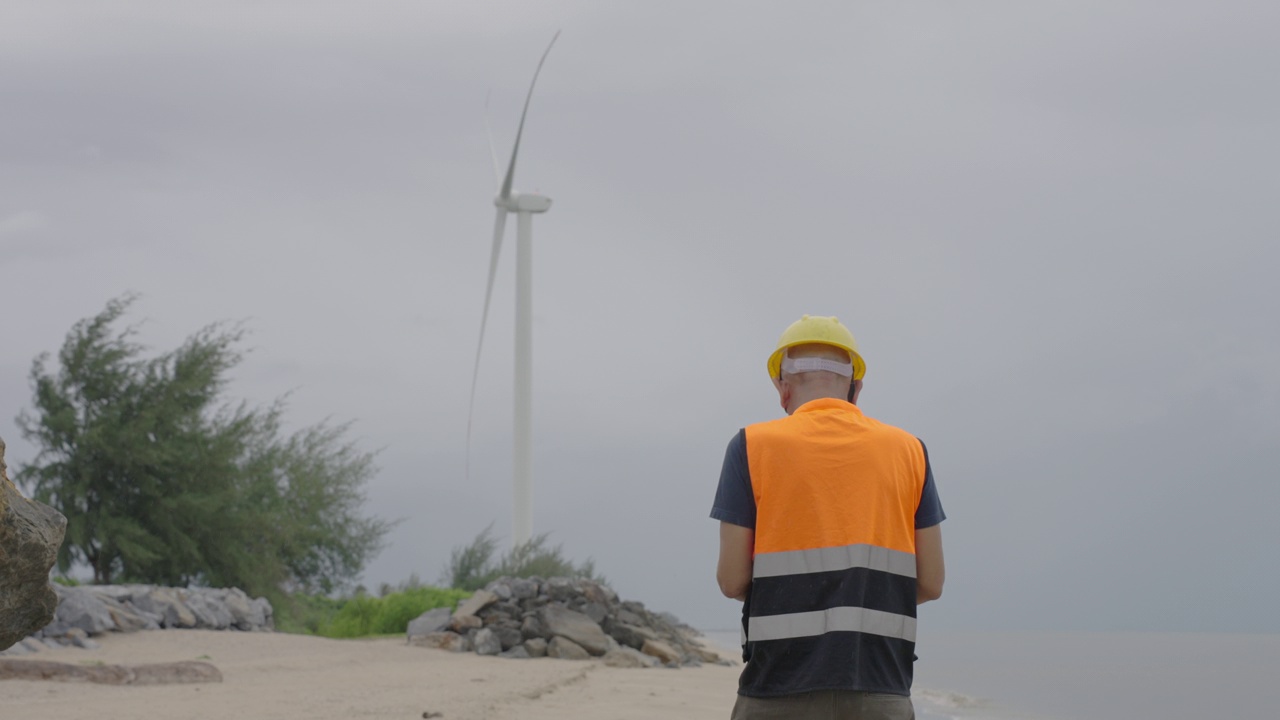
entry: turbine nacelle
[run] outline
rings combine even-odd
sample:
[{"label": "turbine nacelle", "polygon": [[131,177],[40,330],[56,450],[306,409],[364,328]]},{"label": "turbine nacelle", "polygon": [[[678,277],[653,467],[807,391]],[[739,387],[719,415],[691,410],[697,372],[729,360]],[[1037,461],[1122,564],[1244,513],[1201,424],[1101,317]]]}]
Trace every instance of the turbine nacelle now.
[{"label": "turbine nacelle", "polygon": [[548,211],[552,203],[551,198],[535,193],[516,193],[504,198],[500,195],[494,199],[494,205],[509,212],[519,212],[540,213]]}]

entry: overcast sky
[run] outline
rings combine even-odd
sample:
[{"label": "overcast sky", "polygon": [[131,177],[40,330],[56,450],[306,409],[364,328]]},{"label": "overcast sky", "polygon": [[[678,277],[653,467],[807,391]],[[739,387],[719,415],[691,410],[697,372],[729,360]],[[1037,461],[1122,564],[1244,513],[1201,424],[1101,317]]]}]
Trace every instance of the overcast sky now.
[{"label": "overcast sky", "polygon": [[1273,276],[1280,261],[1279,6],[1268,2],[540,2],[5,2],[0,5],[0,431],[15,467],[34,456],[12,419],[31,399],[26,376],[36,354],[57,349],[71,324],[133,290],[144,343],[163,351],[211,321],[247,319],[252,348],[230,392],[261,404],[291,391],[290,425],[352,420],[360,446],[381,452],[367,510],[403,521],[365,575],[367,585],[440,575],[450,551],[490,523],[510,537],[514,262],[504,254],[481,371],[471,483],[463,478],[467,397],[487,269],[495,187],[484,123],[485,96],[504,162],[534,64],[556,28],[563,29],[530,108],[515,187],[549,194],[555,206],[534,222],[535,531],[549,531],[573,558],[592,557],[621,593],[703,627],[732,627],[739,605],[719,597],[713,577],[718,527],[707,517],[726,443],[741,426],[781,415],[763,366],[780,332],[802,313],[836,314],[854,330],[868,365],[863,409],[926,440],[946,511],[947,595],[920,613],[929,628],[1280,631],[1280,480],[1274,463],[1280,432],[1280,295]]}]

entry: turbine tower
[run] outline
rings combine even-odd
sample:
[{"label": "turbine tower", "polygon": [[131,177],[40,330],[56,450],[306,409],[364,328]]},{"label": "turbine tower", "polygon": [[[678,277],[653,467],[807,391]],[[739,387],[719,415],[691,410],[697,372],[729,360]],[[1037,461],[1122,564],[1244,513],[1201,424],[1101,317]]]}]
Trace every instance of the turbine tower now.
[{"label": "turbine tower", "polygon": [[521,137],[534,87],[546,58],[559,35],[558,30],[538,62],[525,102],[509,163],[494,204],[497,208],[487,284],[472,382],[467,431],[467,476],[469,480],[471,433],[479,366],[485,330],[508,212],[517,214],[515,358],[514,405],[513,545],[520,545],[531,540],[533,523],[532,510],[532,331],[531,327],[532,311],[532,218],[534,214],[546,212],[551,206],[551,199],[535,193],[514,192],[512,186]]}]

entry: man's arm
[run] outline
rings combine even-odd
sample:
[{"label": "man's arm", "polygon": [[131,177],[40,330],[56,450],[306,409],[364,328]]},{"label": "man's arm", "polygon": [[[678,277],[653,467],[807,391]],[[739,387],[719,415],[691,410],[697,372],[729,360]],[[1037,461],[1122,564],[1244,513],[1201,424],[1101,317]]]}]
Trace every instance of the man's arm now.
[{"label": "man's arm", "polygon": [[917,605],[937,599],[941,596],[945,577],[945,569],[940,524],[915,531],[917,583]]},{"label": "man's arm", "polygon": [[751,581],[753,564],[754,546],[754,529],[722,521],[720,525],[720,549],[716,575],[719,586],[725,596],[733,599],[744,600]]}]

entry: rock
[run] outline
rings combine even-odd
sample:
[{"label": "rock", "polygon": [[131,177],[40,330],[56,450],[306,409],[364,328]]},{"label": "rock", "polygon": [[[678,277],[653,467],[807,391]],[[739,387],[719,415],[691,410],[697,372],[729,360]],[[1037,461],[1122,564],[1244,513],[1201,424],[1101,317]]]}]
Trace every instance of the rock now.
[{"label": "rock", "polygon": [[252,600],[250,605],[253,609],[254,628],[258,630],[274,631],[273,609],[269,601],[264,597],[260,597]]},{"label": "rock", "polygon": [[518,604],[510,602],[500,601],[495,603],[480,614],[489,625],[492,619],[499,619],[516,620],[522,617],[524,611]]},{"label": "rock", "polygon": [[498,597],[492,593],[484,590],[479,590],[465,600],[460,603],[455,611],[455,615],[479,615],[480,611],[489,605],[497,601]]},{"label": "rock", "polygon": [[409,637],[409,644],[417,646],[443,650],[451,652],[468,652],[472,646],[466,637],[449,631],[443,632],[436,632],[413,636]]},{"label": "rock", "polygon": [[407,634],[410,638],[417,636],[441,631],[449,626],[452,613],[449,608],[443,607],[427,611],[408,623]]},{"label": "rock", "polygon": [[133,604],[141,610],[160,616],[162,627],[173,628],[194,628],[197,624],[197,619],[190,609],[182,603],[176,590],[172,588],[157,587],[134,598]]},{"label": "rock", "polygon": [[621,644],[638,650],[642,649],[646,641],[660,639],[657,633],[647,628],[623,623],[615,623],[611,631],[611,636]]},{"label": "rock", "polygon": [[232,625],[237,629],[244,631],[254,630],[264,624],[265,620],[260,613],[256,613],[251,600],[243,591],[237,588],[215,590],[219,598],[230,614],[232,619]]},{"label": "rock", "polygon": [[517,628],[506,626],[491,626],[489,629],[499,640],[504,651],[520,646],[524,639],[522,632]]},{"label": "rock", "polygon": [[4,442],[0,439],[0,650],[8,648],[51,622],[54,617],[58,600],[49,582],[49,572],[54,563],[66,529],[66,518],[52,508],[24,497],[9,480],[4,459]]},{"label": "rock", "polygon": [[693,655],[704,662],[711,663],[719,663],[723,658],[721,654],[713,650],[697,644],[691,644],[689,648]]},{"label": "rock", "polygon": [[75,646],[84,649],[97,649],[101,646],[95,641],[86,637],[74,638],[72,642]]},{"label": "rock", "polygon": [[479,617],[469,614],[454,614],[450,620],[448,625],[449,629],[455,632],[465,634],[467,630],[476,629],[483,627],[483,622]]},{"label": "rock", "polygon": [[548,648],[548,642],[541,638],[531,638],[524,641],[523,645],[531,658],[538,658],[546,656]]},{"label": "rock", "polygon": [[61,636],[70,630],[70,626],[57,620],[55,615],[55,620],[36,633],[36,635],[46,638],[56,638]]},{"label": "rock", "polygon": [[90,635],[97,635],[115,629],[116,625],[106,604],[101,599],[84,587],[68,587],[58,586],[55,591],[59,598],[57,616],[60,621],[74,628],[78,628]]},{"label": "rock", "polygon": [[122,603],[107,597],[98,596],[106,607],[115,626],[115,632],[134,632],[144,630],[160,630],[158,619],[126,606]]},{"label": "rock", "polygon": [[512,598],[518,600],[523,600],[535,597],[538,593],[538,583],[532,580],[521,578],[514,578],[509,583]]},{"label": "rock", "polygon": [[524,618],[520,628],[522,634],[526,639],[531,638],[545,638],[551,635],[536,614]]},{"label": "rock", "polygon": [[570,578],[558,577],[547,579],[543,586],[543,593],[553,601],[566,602],[572,600],[577,594],[577,585],[576,581]]},{"label": "rock", "polygon": [[492,582],[484,589],[495,595],[498,599],[503,601],[511,599],[513,595],[512,590],[504,578]]},{"label": "rock", "polygon": [[87,682],[116,685],[148,685],[222,682],[222,676],[216,667],[206,662],[189,661],[143,665],[134,667],[115,665],[81,665],[44,661],[0,660],[0,679],[45,680],[68,682]]},{"label": "rock", "polygon": [[611,667],[630,668],[648,668],[657,667],[660,663],[656,658],[629,647],[621,646],[606,653],[603,657],[604,664]]},{"label": "rock", "polygon": [[624,623],[635,626],[642,626],[646,624],[645,619],[633,611],[623,608],[618,610],[616,617],[618,621]]},{"label": "rock", "polygon": [[586,649],[571,640],[561,636],[556,636],[549,643],[547,649],[547,656],[550,657],[569,660],[588,660],[591,656]]},{"label": "rock", "polygon": [[210,596],[200,592],[179,591],[179,597],[196,618],[198,628],[224,630],[230,627],[232,623],[232,616],[228,609]]},{"label": "rock", "polygon": [[491,630],[487,628],[482,628],[476,634],[474,643],[475,645],[475,652],[480,655],[498,655],[502,650],[502,646],[500,641],[496,634]]},{"label": "rock", "polygon": [[669,645],[661,641],[655,640],[646,640],[641,649],[642,653],[655,657],[664,664],[675,663],[680,663],[682,659],[680,654]]},{"label": "rock", "polygon": [[39,653],[49,648],[41,641],[34,638],[26,638],[15,645],[15,647],[20,646],[24,648],[30,653]]},{"label": "rock", "polygon": [[522,645],[515,645],[515,646],[499,654],[499,657],[514,659],[528,659],[531,657],[526,648]]},{"label": "rock", "polygon": [[581,612],[598,624],[602,624],[607,616],[607,608],[603,604],[596,602],[589,602],[584,605]]},{"label": "rock", "polygon": [[597,603],[604,605],[613,604],[617,602],[618,598],[615,592],[610,588],[591,581],[582,581],[579,586],[583,596],[588,602]]},{"label": "rock", "polygon": [[594,655],[602,655],[609,650],[607,637],[598,624],[586,615],[555,605],[548,605],[542,609],[540,619],[550,635],[567,638]]},{"label": "rock", "polygon": [[8,648],[0,652],[0,657],[18,657],[31,654],[33,651],[27,647],[25,642],[20,641],[12,645]]}]

